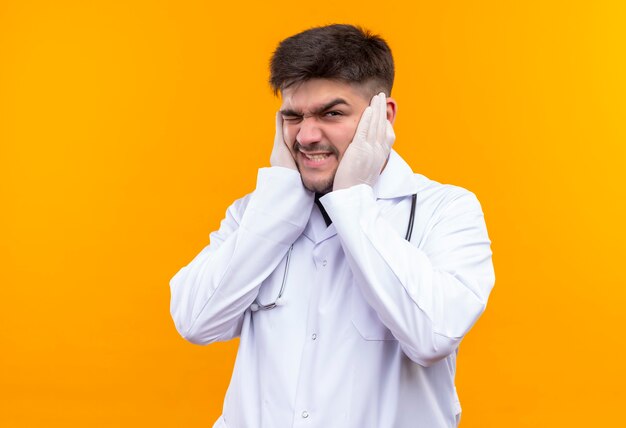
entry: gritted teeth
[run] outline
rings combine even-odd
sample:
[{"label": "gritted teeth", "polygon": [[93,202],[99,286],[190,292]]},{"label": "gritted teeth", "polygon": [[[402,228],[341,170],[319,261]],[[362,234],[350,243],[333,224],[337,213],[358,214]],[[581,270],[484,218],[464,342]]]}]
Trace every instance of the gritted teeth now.
[{"label": "gritted teeth", "polygon": [[331,155],[328,153],[309,154],[302,152],[301,153],[308,159],[317,161],[325,159]]}]

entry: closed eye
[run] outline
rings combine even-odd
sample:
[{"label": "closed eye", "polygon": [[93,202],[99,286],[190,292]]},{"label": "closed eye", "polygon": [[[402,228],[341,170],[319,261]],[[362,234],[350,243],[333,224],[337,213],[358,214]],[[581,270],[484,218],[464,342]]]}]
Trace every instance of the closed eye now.
[{"label": "closed eye", "polygon": [[283,119],[285,122],[292,123],[297,123],[301,121],[302,120],[302,116],[296,115],[283,115]]}]

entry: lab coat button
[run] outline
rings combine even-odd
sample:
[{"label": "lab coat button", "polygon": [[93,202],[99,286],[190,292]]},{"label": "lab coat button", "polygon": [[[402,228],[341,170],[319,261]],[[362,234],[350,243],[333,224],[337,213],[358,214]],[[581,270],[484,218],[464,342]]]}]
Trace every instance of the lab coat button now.
[{"label": "lab coat button", "polygon": [[303,411],[302,414],[302,418],[308,418],[309,415],[307,411]]},{"label": "lab coat button", "polygon": [[326,266],[327,264],[327,260],[323,260],[322,262],[322,266]]},{"label": "lab coat button", "polygon": [[313,339],[311,340],[316,340],[317,336],[314,332],[311,337]]}]

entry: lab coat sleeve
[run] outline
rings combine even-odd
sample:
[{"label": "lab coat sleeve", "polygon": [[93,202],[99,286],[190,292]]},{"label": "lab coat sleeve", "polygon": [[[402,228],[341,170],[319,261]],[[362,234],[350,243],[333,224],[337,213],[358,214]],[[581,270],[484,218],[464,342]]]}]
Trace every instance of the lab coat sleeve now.
[{"label": "lab coat sleeve", "polygon": [[382,215],[371,187],[360,185],[325,195],[321,200],[334,224],[355,279],[355,284],[383,323],[399,341],[405,355],[423,366],[428,366],[451,354],[485,309],[488,297],[495,281],[489,240],[480,203],[472,193],[458,187],[448,186],[449,195],[436,209],[419,247],[405,240]]},{"label": "lab coat sleeve", "polygon": [[259,169],[256,190],[250,195],[235,202],[228,210],[219,230],[210,235],[210,245],[206,247],[186,266],[181,269],[170,281],[171,296],[170,311],[178,332],[191,343],[206,344],[221,340],[227,340],[239,334],[244,313],[254,301],[262,283],[277,266],[291,245],[303,231],[308,221],[313,203],[313,194],[303,187],[299,173],[286,168],[274,167]]}]

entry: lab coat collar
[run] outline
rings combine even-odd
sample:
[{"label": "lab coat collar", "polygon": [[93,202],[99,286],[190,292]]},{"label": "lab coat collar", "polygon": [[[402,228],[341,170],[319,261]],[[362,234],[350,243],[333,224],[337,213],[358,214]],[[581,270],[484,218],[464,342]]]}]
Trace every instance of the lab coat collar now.
[{"label": "lab coat collar", "polygon": [[389,199],[407,196],[417,193],[419,185],[411,168],[400,156],[396,151],[392,149],[387,164],[373,188],[374,193],[377,199]]},{"label": "lab coat collar", "polygon": [[[377,199],[390,199],[408,196],[417,193],[420,186],[419,182],[416,178],[410,166],[401,158],[399,154],[392,149],[386,166],[377,182],[373,188],[374,193]],[[303,233],[309,239],[314,243],[319,243],[336,235],[335,225],[332,224],[327,228],[319,209],[314,205],[311,213],[311,217]]]},{"label": "lab coat collar", "polygon": [[323,241],[332,237],[337,234],[334,223],[332,223],[327,227],[322,215],[318,207],[314,205],[308,222],[303,233],[303,234],[315,244],[318,244]]}]

